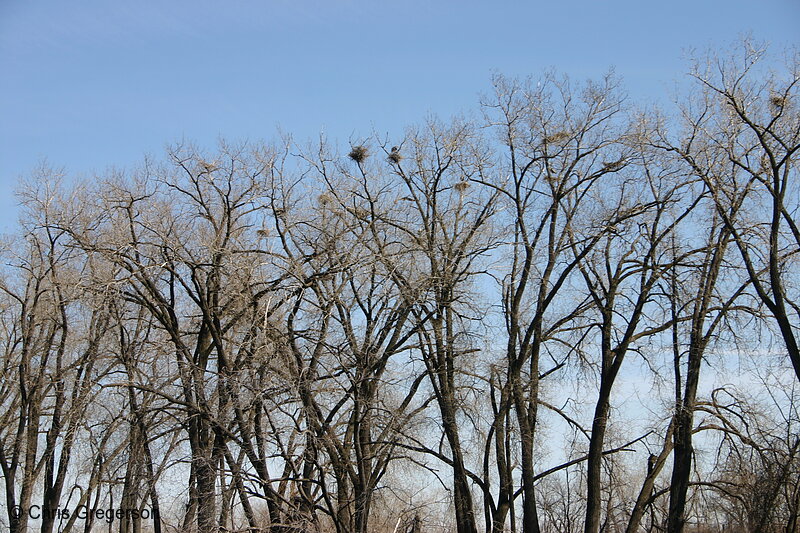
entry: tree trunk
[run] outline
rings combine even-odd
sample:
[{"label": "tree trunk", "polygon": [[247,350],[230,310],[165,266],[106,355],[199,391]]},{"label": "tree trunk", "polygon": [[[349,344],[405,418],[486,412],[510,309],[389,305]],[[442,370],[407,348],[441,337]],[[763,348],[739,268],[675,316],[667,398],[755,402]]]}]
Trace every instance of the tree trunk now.
[{"label": "tree trunk", "polygon": [[592,427],[587,462],[587,490],[586,515],[584,533],[597,533],[600,527],[602,478],[602,467],[604,439],[607,426],[610,403],[610,393],[614,379],[603,376],[601,380],[601,384],[598,399],[596,405]]}]

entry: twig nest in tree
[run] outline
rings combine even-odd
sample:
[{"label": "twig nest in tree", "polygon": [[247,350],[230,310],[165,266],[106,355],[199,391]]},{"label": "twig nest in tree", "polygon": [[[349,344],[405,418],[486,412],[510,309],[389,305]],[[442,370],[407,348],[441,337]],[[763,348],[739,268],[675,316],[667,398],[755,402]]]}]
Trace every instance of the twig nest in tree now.
[{"label": "twig nest in tree", "polygon": [[365,146],[361,145],[353,146],[349,154],[348,153],[348,157],[357,163],[363,162],[368,156],[368,150]]},{"label": "twig nest in tree", "polygon": [[460,193],[465,191],[470,186],[470,182],[468,181],[460,181],[454,184],[454,188]]},{"label": "twig nest in tree", "polygon": [[608,171],[612,171],[619,170],[623,166],[624,162],[624,158],[620,158],[619,160],[610,162],[603,162],[603,170]]},{"label": "twig nest in tree", "polygon": [[783,108],[786,104],[786,99],[784,96],[777,94],[773,94],[770,98],[770,102],[774,107],[779,108]]},{"label": "twig nest in tree", "polygon": [[219,168],[216,162],[217,161],[209,162],[201,159],[198,164],[207,172],[212,172],[218,169]]},{"label": "twig nest in tree", "polygon": [[547,144],[555,144],[560,143],[568,139],[570,135],[565,131],[558,131],[544,138],[544,142]]},{"label": "twig nest in tree", "polygon": [[388,159],[391,163],[398,164],[403,158],[404,157],[400,154],[399,149],[397,146],[393,146],[390,151],[389,156],[388,154]]}]

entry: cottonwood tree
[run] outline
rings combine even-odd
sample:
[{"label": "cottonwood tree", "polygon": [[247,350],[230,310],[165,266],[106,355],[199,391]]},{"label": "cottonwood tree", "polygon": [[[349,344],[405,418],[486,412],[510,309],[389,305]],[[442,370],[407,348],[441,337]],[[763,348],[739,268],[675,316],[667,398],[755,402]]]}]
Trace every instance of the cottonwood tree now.
[{"label": "cottonwood tree", "polygon": [[[406,359],[416,337],[412,312],[413,300],[403,297],[397,284],[392,282],[392,271],[408,260],[389,211],[397,200],[396,188],[387,183],[380,167],[368,163],[367,148],[360,145],[352,149],[348,162],[343,162],[322,145],[312,154],[302,156],[311,174],[319,180],[316,188],[310,183],[300,187],[307,200],[294,203],[293,213],[280,212],[274,227],[281,261],[288,274],[287,281],[291,297],[285,306],[283,330],[287,341],[280,346],[289,376],[296,385],[296,399],[302,410],[298,423],[307,427],[308,439],[302,462],[305,472],[297,479],[306,512],[325,510],[337,532],[366,532],[373,497],[395,453],[401,428],[413,413],[412,402],[424,377],[422,373],[401,378],[393,360]],[[311,496],[308,477],[313,473],[317,497]],[[274,191],[286,191],[291,188],[275,182]],[[288,199],[283,192],[275,195],[284,206]],[[393,367],[396,375],[388,376]]]},{"label": "cottonwood tree", "polygon": [[800,380],[800,350],[798,343],[800,312],[791,266],[795,265],[800,244],[800,231],[796,217],[800,195],[797,176],[798,154],[800,150],[800,61],[796,53],[788,57],[785,67],[777,73],[770,70],[766,50],[749,41],[744,41],[737,51],[728,56],[711,56],[704,62],[697,61],[691,74],[698,86],[698,93],[682,108],[683,128],[689,132],[680,142],[663,142],[663,147],[678,154],[706,184],[714,200],[719,215],[733,238],[756,294],[775,321],[796,374]]},{"label": "cottonwood tree", "polygon": [[[696,92],[682,101],[676,120],[633,114],[614,75],[580,85],[550,73],[537,82],[494,78],[494,94],[482,102],[483,122],[429,120],[394,144],[374,135],[339,153],[325,142],[305,149],[284,138],[280,146],[222,146],[213,153],[177,145],[160,164],[108,174],[91,186],[53,188],[29,187],[23,234],[3,251],[1,290],[0,458],[7,507],[83,505],[96,510],[108,505],[164,511],[154,529],[344,532],[450,527],[460,532],[640,529],[685,530],[689,522],[762,531],[798,529],[797,433],[795,400],[757,402],[727,387],[704,397],[700,370],[724,348],[752,333],[784,346],[798,378],[798,181],[797,60],[778,73],[763,73],[765,55],[746,43],[740,55],[695,65]],[[614,399],[626,361],[639,353],[651,367],[650,378],[671,390],[649,406],[659,426],[647,437],[615,431]],[[558,403],[556,388],[596,375],[597,396]],[[171,497],[160,486],[182,478],[186,506],[170,517]],[[78,529],[78,518],[42,521],[43,531]],[[653,453],[645,462],[624,453],[643,441]],[[145,521],[125,518],[119,531],[140,531]],[[33,523],[8,515],[12,530],[23,531]],[[451,512],[424,515],[445,500]],[[563,428],[563,460],[553,443]],[[591,413],[584,419],[576,404],[589,401]],[[775,394],[787,389],[783,383],[761,388]],[[444,495],[428,500],[437,481]],[[702,455],[713,442],[717,456]]]},{"label": "cottonwood tree", "polygon": [[485,180],[489,164],[475,125],[456,120],[452,124],[429,122],[424,129],[410,132],[403,146],[404,158],[388,153],[402,191],[400,216],[390,223],[400,231],[403,245],[411,251],[408,260],[392,270],[392,279],[407,302],[412,305],[412,320],[419,350],[439,412],[441,428],[449,453],[444,453],[423,445],[418,447],[446,462],[452,473],[452,490],[457,532],[476,533],[477,527],[461,425],[464,386],[462,370],[469,364],[468,354],[474,353],[470,337],[470,323],[481,318],[481,311],[470,303],[471,290],[484,268],[483,257],[496,245],[489,221],[496,208],[497,192],[477,187]]},{"label": "cottonwood tree", "polygon": [[[255,300],[269,291],[270,285],[260,275],[257,251],[252,251],[253,213],[258,210],[259,178],[265,170],[265,164],[237,147],[223,147],[213,163],[189,147],[172,150],[169,167],[146,167],[138,178],[128,184],[122,179],[108,182],[98,196],[96,219],[80,228],[70,224],[64,228],[86,253],[98,255],[118,269],[123,298],[147,311],[169,338],[177,371],[177,384],[159,391],[178,412],[190,446],[189,503],[183,526],[196,522],[199,531],[214,531],[220,521],[215,487],[220,465],[225,461],[228,436],[222,428],[229,428],[231,393],[228,385],[239,339],[247,330],[240,324]],[[273,522],[280,523],[276,500],[269,490],[269,475],[261,474]]]},{"label": "cottonwood tree", "polygon": [[626,356],[637,349],[651,337],[669,329],[676,319],[662,312],[664,295],[658,289],[658,283],[684,258],[670,253],[669,240],[678,226],[698,206],[698,199],[690,196],[690,189],[668,169],[659,168],[643,157],[636,166],[623,173],[598,203],[601,219],[609,228],[600,245],[578,265],[596,314],[594,325],[598,332],[597,345],[587,345],[587,350],[598,349],[599,357],[584,356],[599,374],[599,389],[594,411],[587,463],[587,504],[585,533],[597,532],[601,525],[601,504],[603,448],[610,412],[612,391]]},{"label": "cottonwood tree", "polygon": [[[73,476],[73,455],[80,441],[90,405],[98,394],[97,381],[101,380],[106,368],[100,354],[109,331],[108,298],[93,298],[82,292],[79,279],[86,266],[79,254],[67,246],[67,232],[54,226],[55,208],[60,192],[56,182],[47,180],[50,173],[43,169],[42,182],[30,186],[22,195],[27,210],[24,226],[25,232],[12,255],[1,286],[5,300],[3,317],[7,335],[3,342],[3,377],[2,398],[5,408],[0,427],[0,463],[3,473],[10,531],[28,530],[28,513],[35,491],[41,494],[41,509],[58,509],[68,479]],[[51,532],[58,517],[53,513],[42,513],[41,532]],[[17,516],[11,513],[15,505],[24,511]]]},{"label": "cottonwood tree", "polygon": [[[625,138],[629,135],[619,81],[611,74],[599,82],[575,87],[569,80],[550,75],[535,85],[496,77],[494,99],[483,104],[489,123],[494,127],[505,149],[502,179],[490,183],[498,191],[513,230],[510,240],[511,267],[503,281],[503,311],[507,332],[506,361],[507,375],[499,403],[501,407],[496,425],[498,474],[501,490],[499,503],[494,518],[494,531],[502,531],[512,499],[511,472],[503,457],[503,425],[513,405],[520,433],[523,525],[524,531],[539,531],[539,522],[535,495],[534,446],[540,406],[540,380],[564,367],[586,334],[582,319],[591,303],[587,296],[573,293],[570,281],[577,273],[580,265],[608,231],[607,224],[588,225],[594,201],[603,194],[607,179],[627,167],[635,152]],[[608,218],[612,225],[616,214]]]},{"label": "cottonwood tree", "polygon": [[749,280],[737,277],[730,264],[729,247],[732,241],[732,235],[716,212],[715,206],[702,180],[693,175],[690,169],[683,170],[679,162],[663,159],[670,154],[651,154],[662,168],[670,168],[677,173],[676,178],[686,180],[687,200],[700,202],[685,224],[671,235],[669,245],[674,261],[668,273],[658,283],[660,293],[669,295],[669,314],[671,319],[670,338],[667,344],[671,346],[675,410],[664,432],[665,437],[661,449],[648,460],[645,478],[627,524],[626,531],[637,531],[647,506],[652,504],[655,484],[671,453],[673,461],[670,486],[671,509],[683,509],[690,476],[693,453],[692,443],[694,411],[702,365],[709,347],[716,345],[723,330],[728,329],[736,311],[748,311],[748,307],[740,302]]},{"label": "cottonwood tree", "polygon": [[[775,321],[796,375],[800,380],[800,355],[797,338],[800,316],[791,265],[796,264],[800,241],[796,217],[800,192],[797,183],[797,154],[800,147],[800,116],[797,109],[799,73],[797,56],[791,56],[783,75],[765,71],[766,51],[745,40],[736,52],[726,57],[712,56],[695,62],[692,72],[698,90],[680,106],[682,124],[680,134],[674,138],[662,130],[657,146],[681,158],[691,178],[703,181],[705,189],[700,194],[710,196],[716,212],[710,220],[719,220],[716,239],[708,243],[702,264],[702,277],[692,313],[684,392],[676,389],[676,421],[674,461],[670,494],[669,531],[683,531],[692,452],[692,413],[703,354],[723,315],[730,302],[710,305],[727,247],[732,242],[738,252],[753,292]],[[741,289],[732,289],[737,295]]]},{"label": "cottonwood tree", "polygon": [[[162,531],[161,514],[161,502],[159,497],[158,484],[164,461],[159,462],[153,450],[154,444],[163,447],[162,456],[167,460],[174,449],[178,436],[164,415],[170,409],[155,391],[160,389],[165,383],[159,381],[170,376],[158,371],[159,358],[152,358],[152,354],[158,354],[169,342],[159,337],[156,325],[143,308],[132,306],[122,298],[111,301],[109,310],[114,328],[115,352],[121,374],[125,376],[119,387],[125,398],[128,428],[122,493],[119,507],[126,509],[144,509],[145,504],[149,501],[154,533]],[[125,516],[121,521],[120,533],[141,530],[143,519],[139,516]]]},{"label": "cottonwood tree", "polygon": [[[676,264],[669,282],[671,289],[671,311],[673,322],[673,346],[675,390],[675,411],[672,436],[673,460],[670,487],[670,508],[669,519],[671,530],[680,531],[684,514],[693,458],[694,412],[700,379],[701,368],[709,346],[718,339],[722,329],[734,321],[734,312],[749,309],[746,305],[739,302],[750,281],[738,279],[727,265],[730,260],[728,250],[732,240],[731,232],[716,213],[704,210],[708,224],[696,224],[708,238],[694,258],[681,263],[689,265],[688,278],[684,277]],[[734,220],[738,206],[729,212],[729,217]],[[658,473],[655,467],[649,477],[654,478]],[[689,331],[683,334],[682,323]],[[680,318],[684,311],[688,320]],[[656,466],[661,467],[664,463],[659,461]],[[685,373],[682,362],[685,358]]]}]

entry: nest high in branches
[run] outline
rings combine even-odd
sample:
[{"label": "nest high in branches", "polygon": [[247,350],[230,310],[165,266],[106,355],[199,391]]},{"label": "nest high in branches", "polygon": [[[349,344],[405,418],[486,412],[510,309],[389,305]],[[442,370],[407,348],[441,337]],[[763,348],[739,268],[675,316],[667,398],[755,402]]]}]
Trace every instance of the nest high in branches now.
[{"label": "nest high in branches", "polygon": [[362,145],[353,146],[348,156],[351,159],[357,163],[361,163],[369,156],[368,148]]}]

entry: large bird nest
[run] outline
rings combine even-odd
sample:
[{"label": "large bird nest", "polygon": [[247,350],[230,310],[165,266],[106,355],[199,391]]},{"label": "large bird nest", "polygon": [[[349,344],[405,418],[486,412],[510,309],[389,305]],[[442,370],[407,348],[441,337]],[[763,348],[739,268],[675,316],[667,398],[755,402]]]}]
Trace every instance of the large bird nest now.
[{"label": "large bird nest", "polygon": [[403,158],[399,151],[399,148],[395,147],[393,147],[390,152],[387,158],[390,162],[398,165]]},{"label": "large bird nest", "polygon": [[348,156],[351,159],[357,163],[361,163],[368,157],[369,153],[367,147],[361,145],[353,146]]}]

